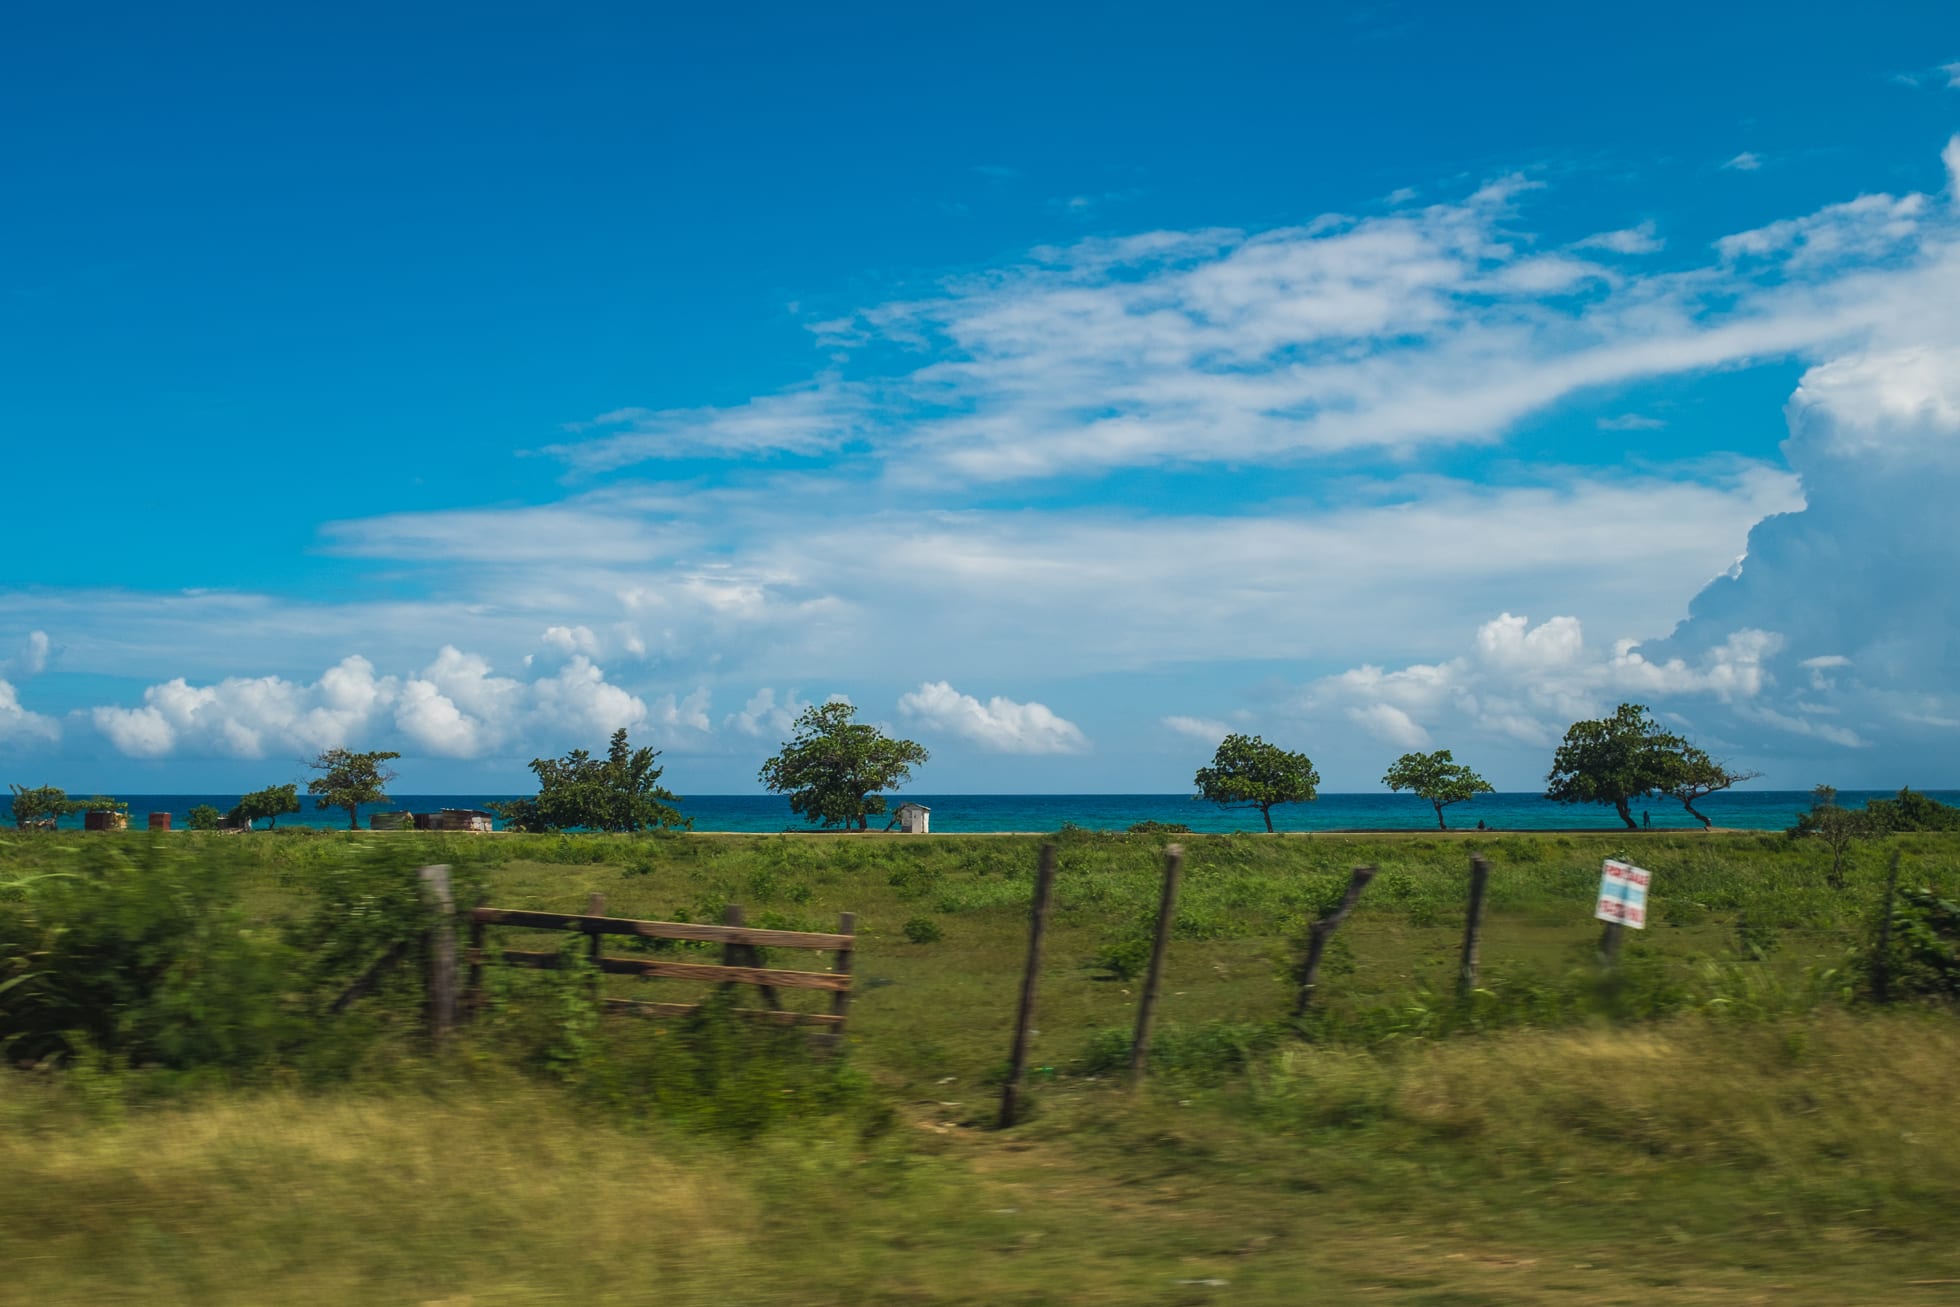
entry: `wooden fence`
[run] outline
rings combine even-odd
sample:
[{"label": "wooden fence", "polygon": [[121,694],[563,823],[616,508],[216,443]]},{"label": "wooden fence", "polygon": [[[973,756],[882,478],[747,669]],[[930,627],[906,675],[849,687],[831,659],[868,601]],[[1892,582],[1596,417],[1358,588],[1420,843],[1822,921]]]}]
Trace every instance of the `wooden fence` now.
[{"label": "wooden fence", "polygon": [[[843,913],[836,933],[760,929],[744,925],[741,907],[730,904],[720,925],[628,919],[603,916],[603,898],[594,894],[585,914],[567,914],[478,906],[471,911],[466,1000],[471,1009],[483,1002],[483,969],[487,962],[551,970],[564,965],[561,952],[489,948],[486,937],[489,926],[578,932],[590,937],[589,964],[602,974],[685,980],[724,986],[747,985],[758,989],[767,1007],[735,1009],[738,1015],[779,1024],[814,1027],[833,1039],[842,1035],[850,1000],[855,932],[855,914]],[[608,935],[722,944],[721,962],[710,963],[653,958],[605,956],[601,942]],[[766,947],[830,951],[831,969],[817,972],[764,965],[759,950]],[[656,1017],[682,1016],[697,1010],[699,1004],[607,998],[604,1005],[611,1010]],[[803,989],[828,993],[828,1012],[805,1012],[785,1008],[778,990]]]}]

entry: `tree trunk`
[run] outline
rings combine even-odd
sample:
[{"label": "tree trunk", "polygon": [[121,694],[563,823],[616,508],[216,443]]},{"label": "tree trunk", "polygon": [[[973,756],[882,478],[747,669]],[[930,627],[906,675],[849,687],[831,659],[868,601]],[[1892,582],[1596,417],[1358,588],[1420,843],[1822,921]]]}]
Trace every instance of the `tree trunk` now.
[{"label": "tree trunk", "polygon": [[349,827],[350,831],[358,831],[358,805],[352,804],[346,806],[349,813]]},{"label": "tree trunk", "polygon": [[1439,829],[1446,831],[1448,829],[1444,816],[1444,804],[1432,801],[1435,809],[1439,825]]},{"label": "tree trunk", "polygon": [[1266,831],[1273,834],[1274,829],[1273,822],[1270,813],[1270,805],[1264,805],[1261,810],[1265,821]]},{"label": "tree trunk", "polygon": [[1712,828],[1712,820],[1696,809],[1691,800],[1684,798],[1681,801],[1686,811],[1698,820],[1706,831]]},{"label": "tree trunk", "polygon": [[1639,826],[1631,816],[1628,796],[1615,799],[1616,810],[1628,829],[1633,830],[1638,830]]}]

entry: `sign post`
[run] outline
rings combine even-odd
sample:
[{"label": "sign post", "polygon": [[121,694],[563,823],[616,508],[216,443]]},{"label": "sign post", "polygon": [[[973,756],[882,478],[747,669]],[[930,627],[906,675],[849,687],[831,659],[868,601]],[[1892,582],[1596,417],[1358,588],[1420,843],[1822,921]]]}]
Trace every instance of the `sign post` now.
[{"label": "sign post", "polygon": [[1617,964],[1625,928],[1644,929],[1647,915],[1647,896],[1652,877],[1650,872],[1627,863],[1609,859],[1604,862],[1595,916],[1606,923],[1601,940],[1601,952],[1609,967]]}]

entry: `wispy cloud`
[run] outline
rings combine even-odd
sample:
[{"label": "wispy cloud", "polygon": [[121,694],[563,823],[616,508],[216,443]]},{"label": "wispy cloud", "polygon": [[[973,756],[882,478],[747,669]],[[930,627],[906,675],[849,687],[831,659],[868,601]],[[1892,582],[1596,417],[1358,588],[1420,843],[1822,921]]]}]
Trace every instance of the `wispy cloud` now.
[{"label": "wispy cloud", "polygon": [[1596,425],[1599,429],[1609,431],[1632,431],[1661,429],[1667,425],[1663,420],[1639,414],[1629,413],[1610,417],[1602,417],[1596,420]]},{"label": "wispy cloud", "polygon": [[1745,151],[1732,157],[1720,165],[1722,169],[1746,172],[1759,171],[1764,165],[1764,158],[1755,152]]}]

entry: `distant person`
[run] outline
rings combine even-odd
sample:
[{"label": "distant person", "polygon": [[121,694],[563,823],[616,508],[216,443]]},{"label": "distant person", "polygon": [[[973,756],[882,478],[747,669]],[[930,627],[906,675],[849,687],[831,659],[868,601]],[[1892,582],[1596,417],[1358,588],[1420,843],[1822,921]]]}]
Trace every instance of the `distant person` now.
[{"label": "distant person", "polygon": [[1487,829],[1485,821],[1482,819],[1478,819],[1476,830],[1482,831]]},{"label": "distant person", "polygon": [[1651,829],[1651,816],[1649,811],[1643,809],[1643,815],[1642,819],[1643,829]]}]

